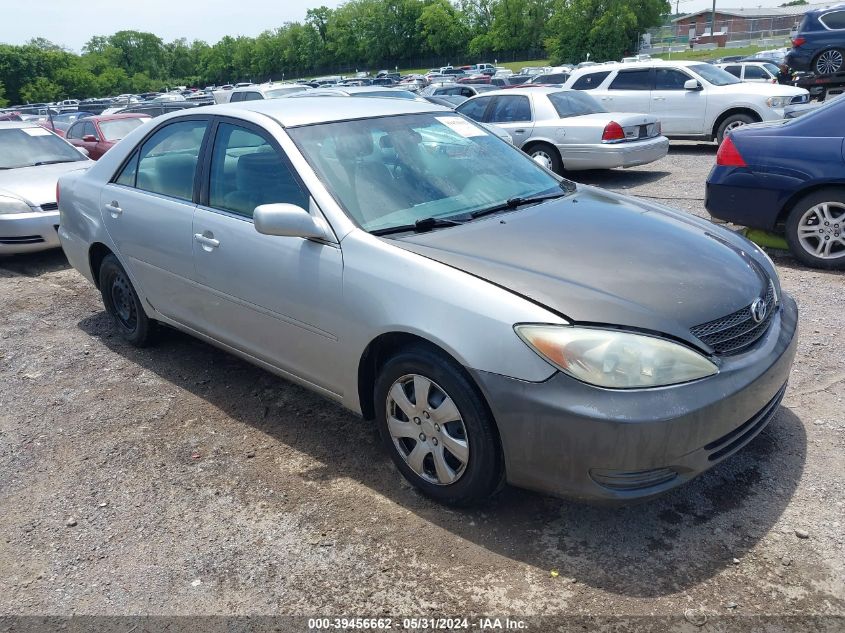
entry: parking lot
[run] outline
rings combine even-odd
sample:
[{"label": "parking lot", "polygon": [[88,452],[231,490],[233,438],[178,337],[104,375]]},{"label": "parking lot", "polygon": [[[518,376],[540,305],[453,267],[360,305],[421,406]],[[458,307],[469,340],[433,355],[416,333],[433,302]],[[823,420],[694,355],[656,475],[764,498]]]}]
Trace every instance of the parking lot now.
[{"label": "parking lot", "polygon": [[[589,507],[508,488],[487,506],[458,512],[426,500],[405,483],[379,445],[375,427],[313,394],[178,332],[167,332],[157,347],[137,351],[115,336],[96,290],[68,265],[60,251],[0,260],[0,508],[0,612],[22,614],[344,614],[380,616],[469,614],[686,616],[691,623],[723,615],[845,615],[845,352],[842,323],[845,306],[845,275],[804,268],[787,254],[773,252],[785,289],[795,297],[801,310],[798,353],[783,407],[768,428],[743,451],[693,482],[656,501],[622,509]],[[704,217],[704,182],[715,156],[715,144],[673,143],[668,157],[639,169],[575,173],[579,181],[651,198]]]}]

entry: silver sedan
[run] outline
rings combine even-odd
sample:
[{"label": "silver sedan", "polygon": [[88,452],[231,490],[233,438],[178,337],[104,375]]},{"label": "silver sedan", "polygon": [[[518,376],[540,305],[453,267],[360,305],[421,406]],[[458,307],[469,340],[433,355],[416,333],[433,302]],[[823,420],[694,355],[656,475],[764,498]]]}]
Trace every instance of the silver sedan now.
[{"label": "silver sedan", "polygon": [[473,97],[456,108],[458,112],[479,122],[492,123],[506,130],[511,134],[514,144],[555,172],[637,166],[655,161],[668,154],[669,140],[662,136],[658,119],[652,115],[608,112],[586,92],[555,88],[533,87],[500,90]]},{"label": "silver sedan", "polygon": [[97,286],[119,333],[133,345],[151,344],[159,322],[178,328],[305,386],[378,423],[385,447],[408,480],[432,497],[448,503],[469,503],[492,495],[503,482],[571,497],[621,502],[653,496],[677,486],[737,452],[764,428],[779,406],[794,354],[797,313],[794,301],[782,291],[772,261],[744,237],[687,214],[561,179],[471,120],[430,103],[396,99],[304,97],[213,106],[158,118],[133,131],[86,172],[60,179],[61,242],[71,264]]},{"label": "silver sedan", "polygon": [[37,251],[60,247],[57,231],[59,223],[59,215],[56,197],[56,186],[59,176],[71,171],[86,167],[93,162],[65,140],[33,122],[0,121],[0,256]]}]

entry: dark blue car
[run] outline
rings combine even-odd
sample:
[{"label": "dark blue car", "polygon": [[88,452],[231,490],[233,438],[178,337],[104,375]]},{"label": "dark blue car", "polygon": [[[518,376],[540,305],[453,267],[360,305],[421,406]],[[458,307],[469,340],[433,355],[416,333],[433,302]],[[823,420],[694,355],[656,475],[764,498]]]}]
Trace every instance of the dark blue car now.
[{"label": "dark blue car", "polygon": [[830,269],[845,269],[845,96],[834,100],[799,118],[743,126],[732,131],[719,148],[716,164],[708,176],[705,206],[712,216],[746,226],[784,234],[793,254],[809,266]]},{"label": "dark blue car", "polygon": [[794,70],[809,71],[823,75],[837,73],[845,71],[845,4],[839,6],[806,12],[792,40],[793,46],[786,56],[785,62]]}]

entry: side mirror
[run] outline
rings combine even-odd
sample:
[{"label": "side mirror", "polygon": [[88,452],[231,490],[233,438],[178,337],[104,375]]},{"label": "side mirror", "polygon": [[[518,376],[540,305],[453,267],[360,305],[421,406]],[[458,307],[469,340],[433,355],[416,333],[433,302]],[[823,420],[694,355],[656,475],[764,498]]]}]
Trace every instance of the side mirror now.
[{"label": "side mirror", "polygon": [[277,236],[296,237],[307,239],[327,240],[329,233],[322,219],[317,219],[304,209],[296,205],[284,203],[274,203],[257,206],[254,211],[253,218],[255,229],[261,234]]},{"label": "side mirror", "polygon": [[82,137],[82,141],[85,142],[96,142],[99,140],[93,135],[88,134],[90,135],[85,135]]},{"label": "side mirror", "polygon": [[694,79],[688,79],[684,84],[684,89],[694,91],[702,90],[703,88],[701,84],[698,80]]}]

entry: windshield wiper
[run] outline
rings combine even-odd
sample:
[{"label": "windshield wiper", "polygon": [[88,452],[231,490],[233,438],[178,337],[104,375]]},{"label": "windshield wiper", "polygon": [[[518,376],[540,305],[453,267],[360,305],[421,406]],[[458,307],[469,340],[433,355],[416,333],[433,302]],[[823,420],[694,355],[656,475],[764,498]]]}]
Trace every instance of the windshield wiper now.
[{"label": "windshield wiper", "polygon": [[562,191],[549,194],[523,197],[515,197],[507,200],[506,202],[473,212],[470,216],[474,219],[507,210],[512,210],[524,205],[535,204],[548,200],[563,197],[574,191],[574,188],[569,188],[563,189],[563,182],[561,185]]},{"label": "windshield wiper", "polygon": [[372,235],[384,235],[396,233],[413,231],[418,233],[430,231],[435,228],[454,226],[464,224],[467,220],[458,220],[446,218],[434,217],[425,217],[417,220],[412,224],[394,226],[370,231]]},{"label": "windshield wiper", "polygon": [[53,160],[39,161],[27,166],[38,166],[54,164],[73,162],[78,162],[74,159],[61,159],[57,160]]}]

